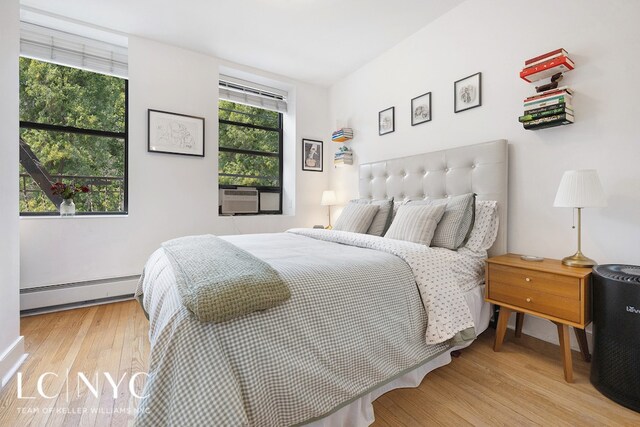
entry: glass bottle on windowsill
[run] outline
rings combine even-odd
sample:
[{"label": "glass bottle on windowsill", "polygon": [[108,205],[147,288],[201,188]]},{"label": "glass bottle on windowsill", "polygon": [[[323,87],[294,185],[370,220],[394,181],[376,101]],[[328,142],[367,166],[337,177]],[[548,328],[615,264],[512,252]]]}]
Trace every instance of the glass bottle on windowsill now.
[{"label": "glass bottle on windowsill", "polygon": [[60,205],[60,214],[62,217],[69,216],[74,216],[76,212],[75,204],[74,203],[72,198],[67,198],[69,199],[64,199],[62,203]]}]

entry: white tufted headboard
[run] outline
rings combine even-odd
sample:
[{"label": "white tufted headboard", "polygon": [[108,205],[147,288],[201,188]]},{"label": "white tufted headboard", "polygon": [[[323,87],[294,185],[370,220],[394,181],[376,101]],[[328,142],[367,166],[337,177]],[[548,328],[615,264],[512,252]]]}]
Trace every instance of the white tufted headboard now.
[{"label": "white tufted headboard", "polygon": [[361,198],[380,199],[394,197],[396,201],[442,198],[473,192],[477,194],[477,200],[497,200],[500,220],[497,239],[489,252],[490,256],[507,253],[508,168],[508,149],[506,140],[498,140],[478,144],[360,165],[359,174],[359,192]]}]

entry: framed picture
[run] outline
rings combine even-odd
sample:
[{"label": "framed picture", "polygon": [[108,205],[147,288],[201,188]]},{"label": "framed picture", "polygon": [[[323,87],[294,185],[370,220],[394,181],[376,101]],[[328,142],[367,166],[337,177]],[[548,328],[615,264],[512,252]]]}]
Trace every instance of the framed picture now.
[{"label": "framed picture", "polygon": [[456,113],[481,106],[481,72],[477,73],[457,81],[454,84],[454,112]]},{"label": "framed picture", "polygon": [[431,111],[431,92],[429,92],[414,98],[411,101],[411,125],[413,126],[431,121],[432,116]]},{"label": "framed picture", "polygon": [[395,107],[391,107],[386,109],[379,112],[379,121],[378,119],[379,127],[379,135],[383,135],[394,132],[395,128]]},{"label": "framed picture", "polygon": [[323,142],[318,140],[302,139],[303,151],[303,157],[302,170],[307,171],[323,172]]},{"label": "framed picture", "polygon": [[193,156],[204,157],[204,118],[149,109],[148,112],[148,152],[154,152]]}]

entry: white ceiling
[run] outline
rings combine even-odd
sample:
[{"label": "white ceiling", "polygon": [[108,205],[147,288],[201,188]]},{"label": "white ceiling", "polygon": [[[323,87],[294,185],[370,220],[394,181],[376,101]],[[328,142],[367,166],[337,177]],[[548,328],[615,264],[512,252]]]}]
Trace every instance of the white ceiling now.
[{"label": "white ceiling", "polygon": [[353,71],[459,4],[464,0],[21,0],[24,5],[107,28],[152,39],[216,56],[224,59],[308,82],[329,85]]}]

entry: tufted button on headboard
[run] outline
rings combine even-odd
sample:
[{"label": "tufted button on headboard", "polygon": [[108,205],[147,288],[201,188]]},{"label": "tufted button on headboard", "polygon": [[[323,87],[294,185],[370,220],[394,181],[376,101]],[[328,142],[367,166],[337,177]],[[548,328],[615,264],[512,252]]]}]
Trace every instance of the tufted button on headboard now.
[{"label": "tufted button on headboard", "polygon": [[497,239],[490,251],[490,256],[507,253],[508,172],[508,145],[506,140],[497,140],[484,143],[359,165],[359,188],[360,198],[380,199],[394,197],[397,201],[450,197],[471,192],[476,193],[478,200],[496,200],[498,204],[500,223]]}]

